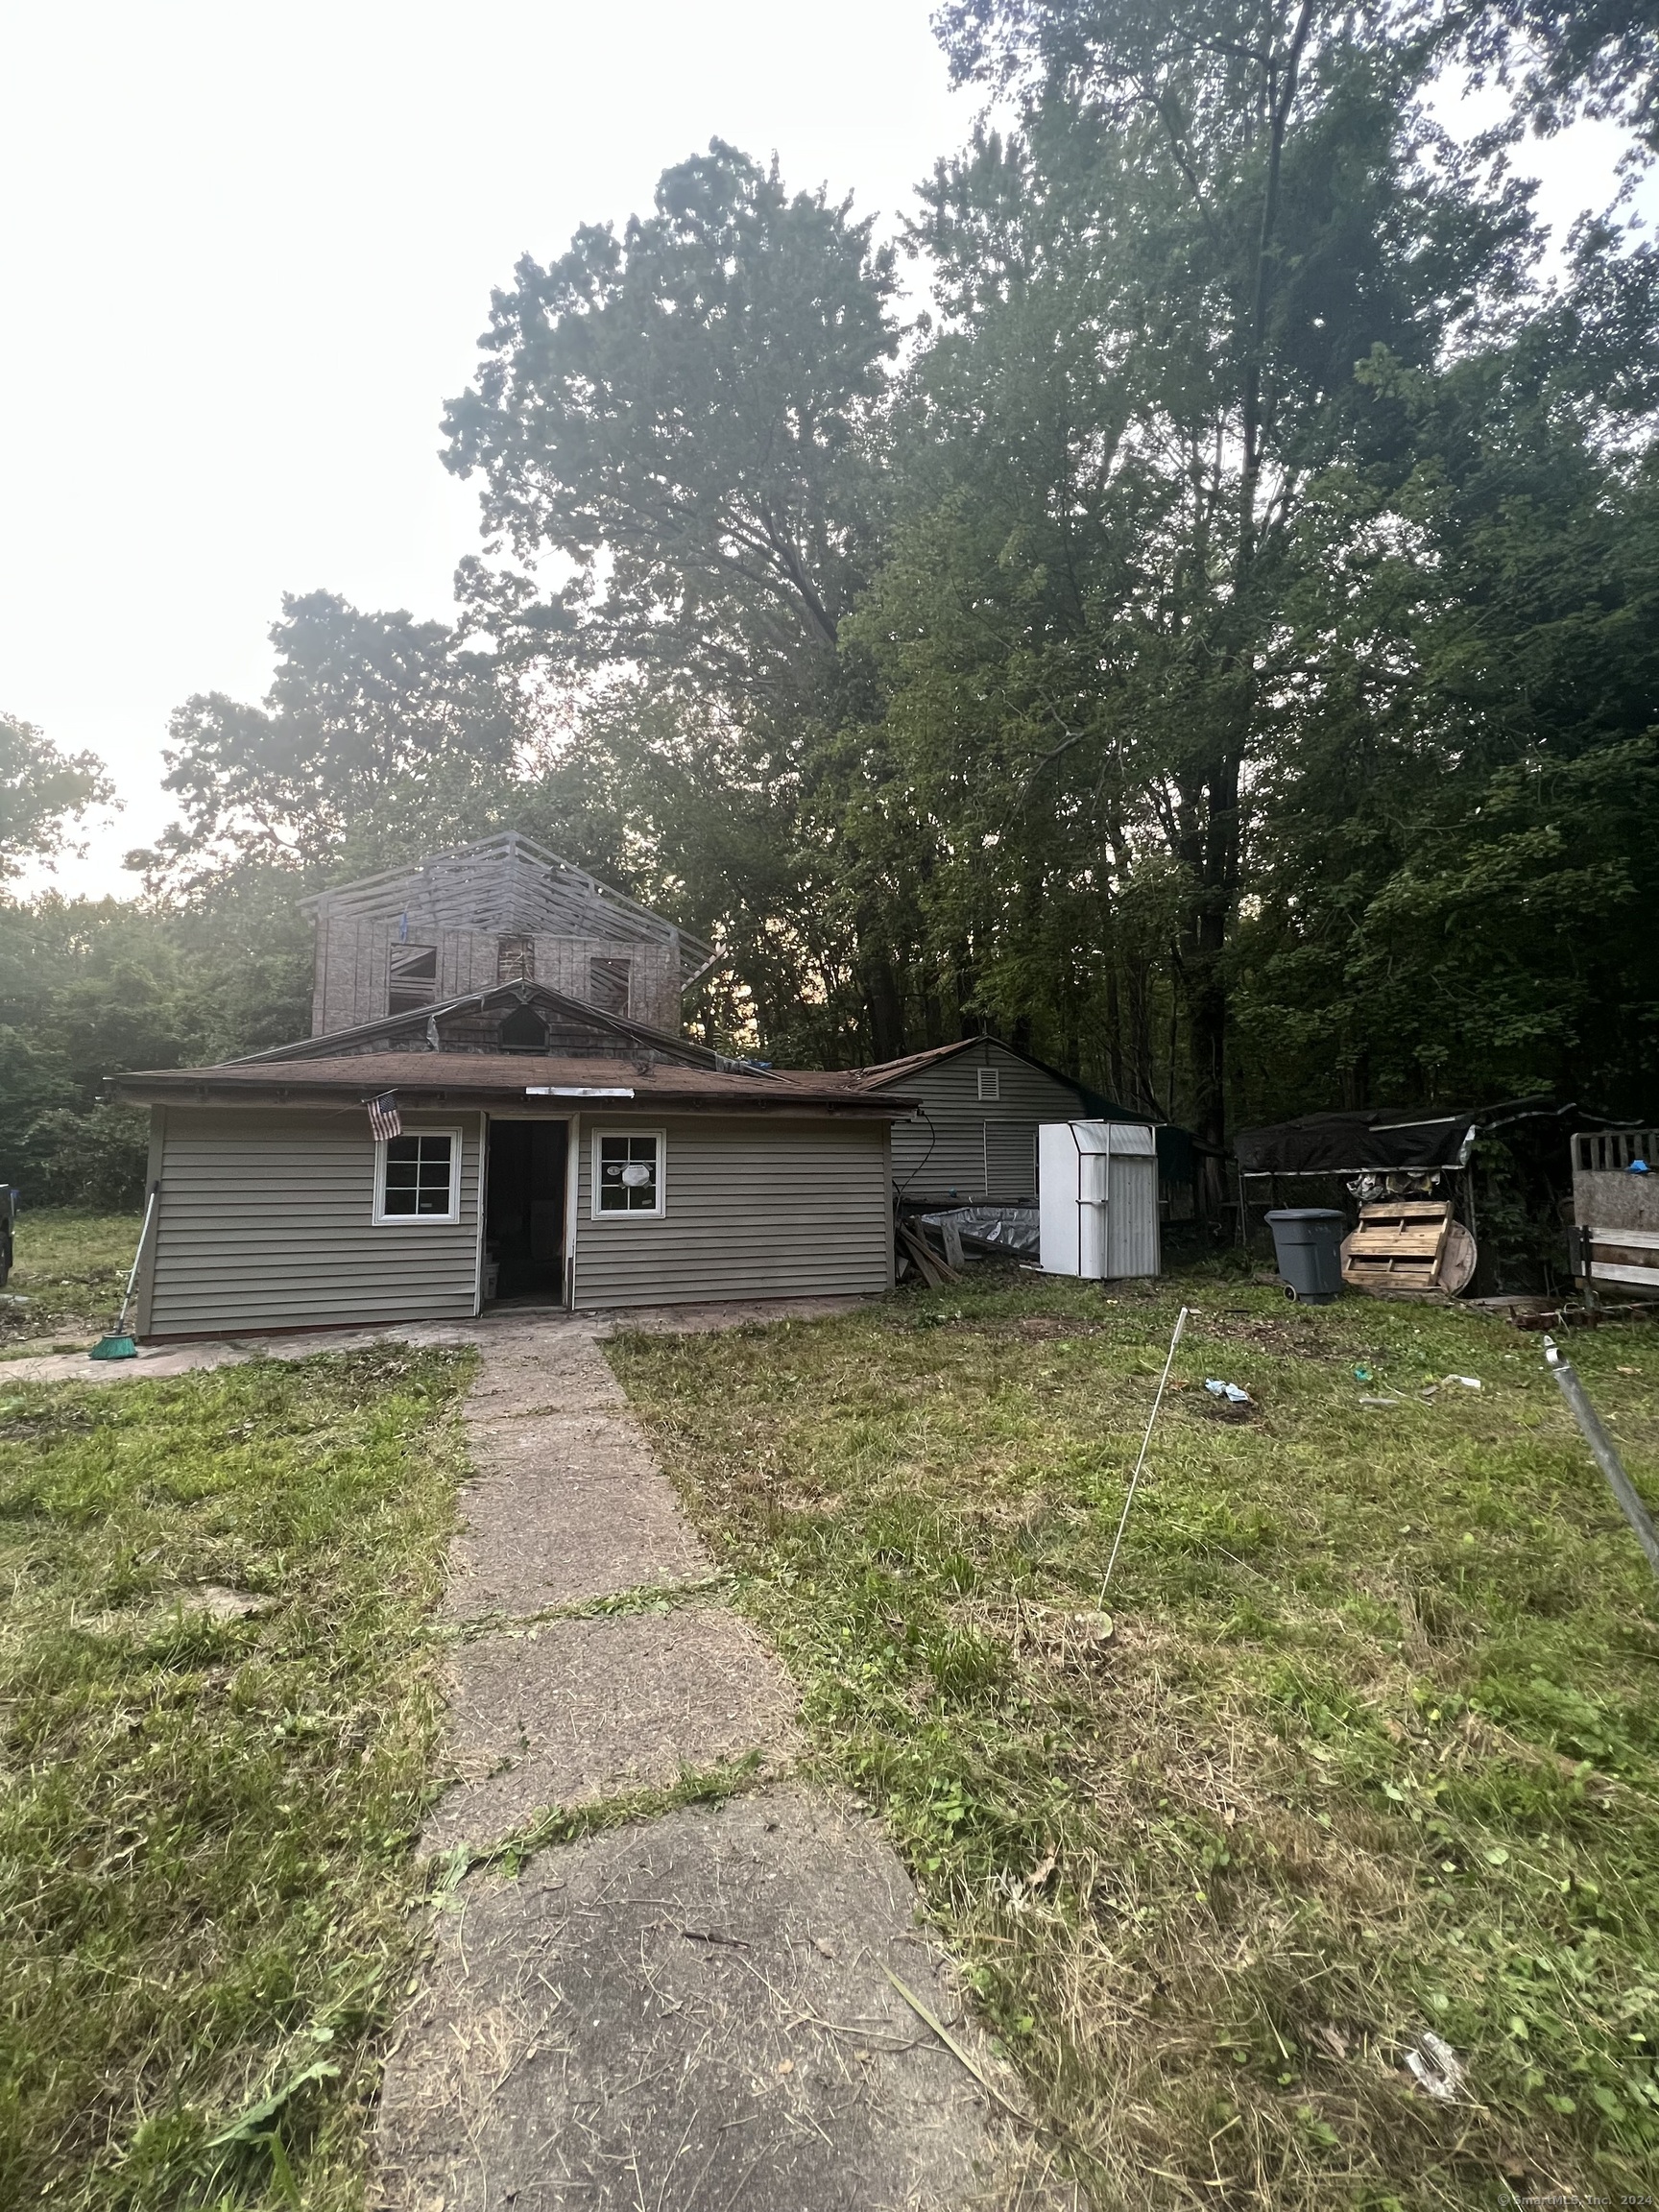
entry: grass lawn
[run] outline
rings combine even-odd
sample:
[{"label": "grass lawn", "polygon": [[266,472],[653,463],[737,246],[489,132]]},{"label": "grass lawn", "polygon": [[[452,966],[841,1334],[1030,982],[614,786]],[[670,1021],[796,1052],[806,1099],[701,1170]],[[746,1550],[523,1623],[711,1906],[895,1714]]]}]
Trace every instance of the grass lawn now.
[{"label": "grass lawn", "polygon": [[198,2212],[198,2208],[284,2204],[323,2212],[358,2203],[377,2040],[403,1990],[418,1932],[413,1847],[440,1717],[427,1623],[453,1518],[460,1448],[450,1413],[471,1356],[385,1348],[155,1381],[49,1386],[0,1381],[0,2205]]},{"label": "grass lawn", "polygon": [[[878,1807],[1068,2162],[1102,2206],[1401,2207],[1504,2205],[1546,2189],[1649,2203],[1659,2151],[1659,1592],[1544,1371],[1537,1339],[1469,1313],[1352,1300],[1325,1312],[1288,1308],[1278,1292],[1202,1282],[1110,1596],[1111,1634],[1090,1619],[1173,1320],[1178,1293],[1030,1285],[909,1295],[830,1321],[721,1335],[619,1338],[613,1360],[751,1614],[777,1638],[802,1687],[819,1766]],[[1649,1497],[1659,1503],[1659,1329],[1647,1323],[1575,1337],[1573,1354]],[[1431,2031],[1468,2069],[1455,2104],[1414,2088],[1405,2061]],[[1238,1427],[1216,1416],[1206,1375],[1242,1382],[1261,1410]],[[1455,1371],[1483,1382],[1419,1399],[1419,1386]]]},{"label": "grass lawn", "polygon": [[113,1325],[141,1230],[141,1214],[106,1215],[62,1209],[23,1210],[14,1231],[15,1256],[10,1281],[0,1292],[0,1358],[51,1351],[55,1345],[83,1350]]}]

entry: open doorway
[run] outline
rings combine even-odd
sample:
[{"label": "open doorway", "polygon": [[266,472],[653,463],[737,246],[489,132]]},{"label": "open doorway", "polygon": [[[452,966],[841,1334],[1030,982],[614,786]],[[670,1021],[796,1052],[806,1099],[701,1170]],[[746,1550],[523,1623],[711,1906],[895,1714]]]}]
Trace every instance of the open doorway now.
[{"label": "open doorway", "polygon": [[561,1305],[565,1299],[565,1245],[567,1123],[549,1120],[505,1120],[492,1118],[489,1127],[485,1225],[485,1297]]}]

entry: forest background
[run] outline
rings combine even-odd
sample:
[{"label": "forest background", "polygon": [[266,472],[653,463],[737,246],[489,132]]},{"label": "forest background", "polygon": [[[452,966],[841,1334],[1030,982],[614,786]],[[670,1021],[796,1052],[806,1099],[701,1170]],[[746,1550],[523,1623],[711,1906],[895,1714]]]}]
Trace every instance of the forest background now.
[{"label": "forest background", "polygon": [[266,701],[197,695],[175,712],[167,781],[179,820],[136,868],[137,902],[4,896],[107,792],[97,761],[0,717],[0,1167],[35,1200],[118,1205],[136,1194],[144,1157],[134,1118],[98,1100],[106,1073],[225,1057],[304,1034],[310,1018],[305,892],[511,825],[722,947],[694,1022],[780,1062],[843,1067],[990,1029],[1196,1138],[1212,1211],[1232,1129],[1323,1106],[1465,1104],[1539,1094],[1623,1118],[1659,1108],[1659,260],[1623,205],[1582,223],[1551,257],[1508,156],[1520,136],[1594,113],[1625,128],[1632,180],[1659,146],[1659,0],[953,0],[937,23],[956,76],[984,90],[988,120],[929,180],[911,233],[931,304],[903,323],[896,254],[854,210],[720,143],[663,174],[650,214],[587,229],[494,297],[475,384],[445,413],[445,463],[483,488],[484,543],[461,565],[453,625],[358,610],[325,590],[285,600]]}]

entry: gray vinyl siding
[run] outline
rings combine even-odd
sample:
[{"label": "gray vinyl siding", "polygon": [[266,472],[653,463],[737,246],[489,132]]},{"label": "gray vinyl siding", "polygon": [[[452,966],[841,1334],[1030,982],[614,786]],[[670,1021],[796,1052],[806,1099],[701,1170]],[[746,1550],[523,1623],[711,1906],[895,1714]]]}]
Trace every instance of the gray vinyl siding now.
[{"label": "gray vinyl siding", "polygon": [[[579,1125],[575,1304],[579,1309],[715,1300],[880,1292],[892,1283],[892,1237],[887,1123],[759,1118],[660,1118],[593,1116]],[[590,1181],[594,1130],[662,1129],[664,1214],[660,1217],[590,1219]]]},{"label": "gray vinyl siding", "polygon": [[332,1111],[169,1107],[157,1116],[161,1193],[141,1331],[156,1336],[470,1316],[477,1307],[479,1115],[459,1110],[408,1115],[405,1130],[459,1126],[463,1135],[459,1222],[373,1224],[374,1147],[362,1107]]},{"label": "gray vinyl siding", "polygon": [[[1034,1161],[1036,1129],[1041,1123],[1072,1120],[1087,1115],[1082,1094],[1074,1087],[1033,1067],[994,1041],[986,1040],[944,1061],[893,1078],[890,1087],[899,1095],[921,1098],[926,1114],[893,1125],[893,1179],[905,1200],[957,1198],[1013,1204],[1035,1197],[1035,1187],[1017,1189],[1013,1183],[1024,1180],[1013,1164]],[[999,1097],[995,1103],[978,1099],[977,1071],[984,1067],[998,1070]],[[986,1124],[1005,1125],[990,1142],[994,1176],[988,1181]],[[996,1178],[995,1162],[1003,1161],[1005,1181]]]}]

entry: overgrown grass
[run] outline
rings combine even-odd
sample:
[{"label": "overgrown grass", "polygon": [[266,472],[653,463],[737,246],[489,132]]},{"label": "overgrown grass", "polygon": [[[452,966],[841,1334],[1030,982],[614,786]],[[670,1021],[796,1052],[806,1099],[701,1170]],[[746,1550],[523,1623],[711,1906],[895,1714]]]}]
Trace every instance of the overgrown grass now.
[{"label": "overgrown grass", "polygon": [[460,1450],[449,1408],[470,1372],[470,1355],[389,1349],[293,1362],[266,1360],[172,1381],[52,1387],[0,1383],[0,2203],[140,2212],[301,2202],[312,2212],[357,2204],[376,2040],[406,1983],[415,1929],[413,1847],[440,1718],[432,1645],[424,1633],[452,1524]]},{"label": "overgrown grass", "polygon": [[14,1228],[14,1262],[9,1283],[0,1292],[0,1358],[48,1351],[57,1342],[83,1349],[112,1325],[132,1262],[141,1227],[141,1214],[95,1214],[65,1209],[24,1210]]},{"label": "overgrown grass", "polygon": [[[1541,2190],[1647,2191],[1659,2159],[1659,1593],[1544,1372],[1537,1340],[1472,1314],[1355,1301],[1322,1313],[1288,1309],[1277,1292],[1205,1284],[1177,1365],[1100,1633],[1092,1611],[1174,1316],[1176,1294],[1041,1286],[901,1297],[878,1310],[760,1333],[617,1339],[613,1360],[751,1614],[775,1635],[801,1684],[821,1765],[878,1804],[1043,2114],[1099,2206],[1406,2207],[1503,2205]],[[1574,1338],[1574,1356],[1654,1495],[1659,1329],[1648,1323]],[[1414,2087],[1405,2060],[1430,2030],[1468,2067],[1464,2095],[1443,2105]],[[1216,1417],[1204,1377],[1241,1382],[1261,1410],[1239,1427]],[[1454,1371],[1483,1382],[1419,1399],[1418,1386]]]}]

